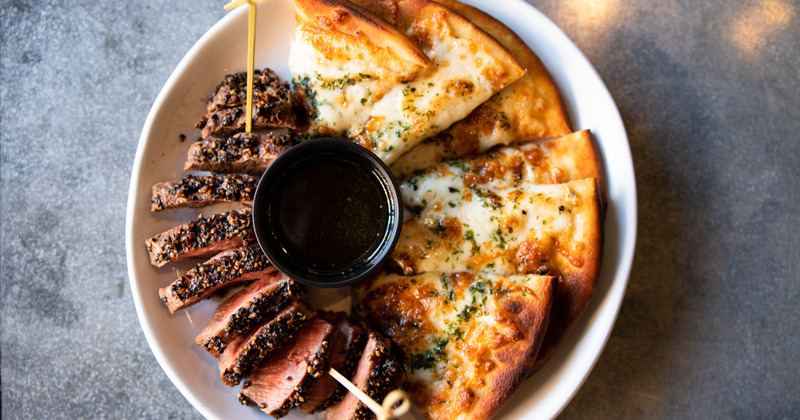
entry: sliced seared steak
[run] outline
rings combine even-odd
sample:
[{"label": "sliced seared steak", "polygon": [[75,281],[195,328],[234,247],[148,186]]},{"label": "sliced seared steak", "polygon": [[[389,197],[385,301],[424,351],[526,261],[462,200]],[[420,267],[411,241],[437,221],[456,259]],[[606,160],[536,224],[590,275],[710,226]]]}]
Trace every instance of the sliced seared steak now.
[{"label": "sliced seared steak", "polygon": [[270,133],[266,134],[240,133],[226,138],[209,138],[196,142],[191,146],[184,166],[184,170],[191,170],[208,171],[222,173],[245,173],[253,175],[260,175],[281,154],[290,148],[292,144],[291,137],[287,135]]},{"label": "sliced seared steak", "polygon": [[[246,94],[247,72],[240,72],[234,74],[226,75],[222,82],[216,88],[212,94],[206,105],[207,112],[211,112],[215,110],[239,106],[246,104]],[[254,92],[262,92],[271,87],[279,87],[282,85],[277,74],[272,70],[267,68],[263,70],[259,69],[254,69],[253,80],[253,88]]]},{"label": "sliced seared steak", "polygon": [[255,247],[244,247],[222,252],[205,262],[199,264],[168,286],[163,288],[159,289],[159,296],[172,313],[192,305],[198,301],[209,297],[226,288],[267,275],[267,279],[278,283],[276,278],[268,275],[277,271],[270,263],[259,247]]},{"label": "sliced seared steak", "polygon": [[[263,71],[258,70],[254,72],[253,89],[252,129],[283,127],[298,130],[301,124],[297,115],[298,102],[293,95],[288,83],[281,82],[272,70],[267,69]],[[195,126],[201,129],[203,137],[214,136],[225,136],[244,130],[246,122],[246,85],[247,73],[242,72],[226,76],[207,103],[207,113]]]},{"label": "sliced seared steak", "polygon": [[[351,381],[360,389],[380,404],[392,385],[401,382],[398,378],[405,374],[403,366],[391,352],[391,343],[370,330],[368,341],[358,364],[357,371]],[[328,410],[327,418],[339,420],[345,420],[356,419],[360,420],[373,418],[373,413],[365,406],[352,393],[348,393],[341,402]]]},{"label": "sliced seared steak", "polygon": [[289,411],[305,401],[310,388],[321,378],[327,376],[328,357],[332,341],[339,335],[334,326],[320,317],[315,317],[296,336],[291,342],[279,350],[252,372],[243,385],[239,398],[243,404],[253,403],[266,413],[276,418],[285,416]]},{"label": "sliced seared steak", "polygon": [[248,332],[257,325],[306,293],[305,287],[276,270],[257,280],[219,305],[210,321],[195,340],[197,344],[203,347],[217,358],[233,339]]},{"label": "sliced seared steak", "polygon": [[232,387],[236,385],[244,378],[263,360],[289,341],[303,325],[316,314],[315,309],[299,300],[280,312],[250,333],[238,337],[231,342],[220,356],[219,367],[222,381],[227,385]]},{"label": "sliced seared steak", "polygon": [[245,174],[235,174],[219,175],[211,174],[206,176],[187,175],[177,183],[164,182],[155,184],[152,191],[151,208],[152,212],[168,209],[187,207],[199,207],[221,202],[239,202],[250,207],[259,179]]},{"label": "sliced seared steak", "polygon": [[[337,338],[332,343],[330,354],[329,366],[348,378],[352,377],[365,345],[367,337],[366,330],[358,321],[349,321],[347,313],[341,312],[335,313],[329,312],[320,312],[319,316],[336,326],[339,333]],[[347,390],[330,375],[323,375],[312,387],[305,402],[298,408],[308,413],[320,411],[341,401]]]},{"label": "sliced seared steak", "polygon": [[251,212],[248,208],[213,215],[207,218],[201,217],[192,221],[178,226],[147,239],[145,243],[150,256],[151,264],[160,267],[189,257],[207,257],[220,252],[256,242],[251,220]]}]

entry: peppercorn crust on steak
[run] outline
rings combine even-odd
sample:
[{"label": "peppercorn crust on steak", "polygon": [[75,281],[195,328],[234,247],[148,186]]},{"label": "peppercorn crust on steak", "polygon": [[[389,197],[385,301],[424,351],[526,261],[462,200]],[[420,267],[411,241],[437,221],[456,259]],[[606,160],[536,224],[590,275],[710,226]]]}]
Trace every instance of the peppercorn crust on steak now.
[{"label": "peppercorn crust on steak", "polygon": [[[541,139],[565,135],[572,132],[568,116],[556,86],[540,59],[516,34],[503,24],[484,12],[455,0],[437,0],[437,2],[454,10],[485,31],[505,47],[527,72],[507,87],[498,92],[463,119],[453,124],[450,128],[420,143],[398,159],[391,168],[397,176],[405,176],[416,170],[426,168],[434,161],[483,152],[497,145],[507,145],[529,140]],[[395,25],[402,27],[396,0],[354,0],[354,2],[369,9]]]},{"label": "peppercorn crust on steak", "polygon": [[368,315],[378,329],[401,347],[409,360],[407,377],[411,399],[428,419],[489,419],[500,409],[526,377],[529,367],[539,350],[546,328],[557,280],[551,276],[525,275],[505,276],[494,274],[460,272],[448,273],[430,272],[412,276],[385,274],[356,287],[355,292],[361,302],[359,309]]},{"label": "peppercorn crust on steak", "polygon": [[[435,135],[466,116],[487,99],[522,76],[525,71],[505,48],[488,34],[451,9],[430,0],[404,0],[397,3],[398,22],[403,22],[397,29],[422,50],[429,64],[415,72],[398,71],[401,76],[386,80],[383,75],[370,70],[375,66],[390,69],[381,56],[373,56],[369,65],[352,52],[337,50],[339,54],[351,59],[348,66],[338,65],[335,60],[321,61],[307,58],[324,53],[319,44],[303,42],[301,18],[298,18],[298,33],[290,59],[290,67],[294,79],[311,110],[313,124],[312,133],[346,136],[370,149],[389,165],[425,138]],[[353,18],[345,13],[331,13],[344,22]],[[385,21],[370,13],[376,19],[388,26]],[[380,91],[372,89],[372,85],[380,85]]]}]

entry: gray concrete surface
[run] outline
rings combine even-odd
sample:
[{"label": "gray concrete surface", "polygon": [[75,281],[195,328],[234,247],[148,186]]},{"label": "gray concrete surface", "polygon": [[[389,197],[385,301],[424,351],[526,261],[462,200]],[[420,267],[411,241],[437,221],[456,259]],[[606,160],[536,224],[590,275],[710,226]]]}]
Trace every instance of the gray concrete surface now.
[{"label": "gray concrete surface", "polygon": [[[627,294],[608,346],[585,384],[563,413],[562,418],[800,418],[800,222],[800,7],[797,0],[715,0],[530,0],[574,40],[596,67],[617,102],[628,131],[637,174],[639,205],[638,248]],[[128,286],[124,245],[125,204],[132,163],[140,130],[154,98],[182,56],[224,13],[222,1],[196,0],[114,2],[5,0],[1,6],[0,113],[2,329],[2,418],[199,418],[159,368],[141,333]]]}]

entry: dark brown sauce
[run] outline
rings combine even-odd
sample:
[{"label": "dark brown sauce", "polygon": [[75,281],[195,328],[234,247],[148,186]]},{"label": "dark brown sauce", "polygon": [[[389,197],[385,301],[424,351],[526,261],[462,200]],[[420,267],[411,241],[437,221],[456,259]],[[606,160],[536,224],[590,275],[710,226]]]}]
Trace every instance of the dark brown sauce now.
[{"label": "dark brown sauce", "polygon": [[307,159],[301,164],[295,165],[287,170],[275,191],[279,197],[270,214],[275,235],[287,253],[296,263],[324,272],[343,270],[368,258],[380,245],[385,236],[389,220],[387,199],[382,187],[365,169],[351,162],[333,157]]}]

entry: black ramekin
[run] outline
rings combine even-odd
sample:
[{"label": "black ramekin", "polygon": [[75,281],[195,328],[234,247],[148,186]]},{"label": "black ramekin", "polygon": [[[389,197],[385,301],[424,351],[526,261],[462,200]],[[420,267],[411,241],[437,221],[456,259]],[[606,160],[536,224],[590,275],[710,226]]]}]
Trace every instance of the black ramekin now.
[{"label": "black ramekin", "polygon": [[[403,220],[403,208],[399,186],[387,165],[368,149],[349,141],[335,138],[317,138],[304,141],[292,147],[277,158],[267,169],[260,180],[255,194],[252,213],[254,229],[259,245],[274,266],[291,278],[308,286],[326,288],[341,287],[353,284],[367,277],[377,269],[391,253],[399,237]],[[345,160],[356,165],[373,177],[382,193],[388,218],[382,238],[375,249],[363,260],[335,271],[314,269],[297,261],[289,254],[281,243],[280,235],[276,233],[278,226],[270,226],[281,221],[271,222],[270,211],[277,211],[279,192],[275,190],[281,183],[282,177],[290,176],[305,165],[310,165],[327,158]]]}]

